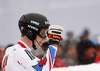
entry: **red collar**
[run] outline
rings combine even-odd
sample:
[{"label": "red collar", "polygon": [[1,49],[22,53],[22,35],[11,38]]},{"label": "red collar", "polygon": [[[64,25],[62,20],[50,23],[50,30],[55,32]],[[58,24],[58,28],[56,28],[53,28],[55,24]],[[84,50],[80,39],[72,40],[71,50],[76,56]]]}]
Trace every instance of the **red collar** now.
[{"label": "red collar", "polygon": [[16,43],[19,44],[21,47],[26,48],[26,46],[21,42]]}]

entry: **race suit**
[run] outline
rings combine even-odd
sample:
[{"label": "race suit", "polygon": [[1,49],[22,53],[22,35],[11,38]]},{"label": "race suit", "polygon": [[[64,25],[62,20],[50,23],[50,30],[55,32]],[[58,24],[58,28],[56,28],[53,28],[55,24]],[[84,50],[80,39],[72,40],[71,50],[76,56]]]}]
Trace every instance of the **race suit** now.
[{"label": "race suit", "polygon": [[6,52],[3,58],[2,63],[2,71],[51,71],[51,69],[53,66],[55,59],[55,57],[57,49],[55,46],[50,45],[46,53],[43,57],[41,61],[38,57],[34,56],[31,52],[31,50],[24,42],[23,43],[20,39],[17,44],[13,46],[6,49]]}]

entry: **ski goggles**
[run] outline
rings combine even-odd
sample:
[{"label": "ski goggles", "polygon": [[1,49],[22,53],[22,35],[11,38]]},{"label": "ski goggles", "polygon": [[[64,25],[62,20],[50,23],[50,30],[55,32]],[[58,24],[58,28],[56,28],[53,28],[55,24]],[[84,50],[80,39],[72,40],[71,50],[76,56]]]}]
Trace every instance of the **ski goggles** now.
[{"label": "ski goggles", "polygon": [[49,29],[41,29],[39,33],[39,35],[41,38],[45,38],[47,35],[47,30]]}]

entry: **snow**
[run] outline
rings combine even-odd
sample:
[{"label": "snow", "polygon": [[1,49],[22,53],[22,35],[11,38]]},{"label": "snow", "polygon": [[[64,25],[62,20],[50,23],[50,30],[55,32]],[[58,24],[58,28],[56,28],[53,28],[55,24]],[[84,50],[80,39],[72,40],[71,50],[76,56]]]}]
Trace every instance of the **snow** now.
[{"label": "snow", "polygon": [[92,63],[93,64],[83,65],[72,66],[61,68],[52,68],[52,70],[50,71],[100,71],[100,64]]}]

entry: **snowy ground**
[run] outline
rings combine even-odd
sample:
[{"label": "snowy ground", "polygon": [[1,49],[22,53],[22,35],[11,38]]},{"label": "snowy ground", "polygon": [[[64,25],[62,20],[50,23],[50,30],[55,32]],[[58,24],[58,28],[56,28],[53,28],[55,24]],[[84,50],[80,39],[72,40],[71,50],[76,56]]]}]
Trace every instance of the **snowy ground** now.
[{"label": "snowy ground", "polygon": [[75,66],[71,66],[64,68],[54,68],[50,71],[100,71],[100,64],[96,64],[94,63],[92,64],[85,65],[81,65],[77,66],[79,65]]}]

